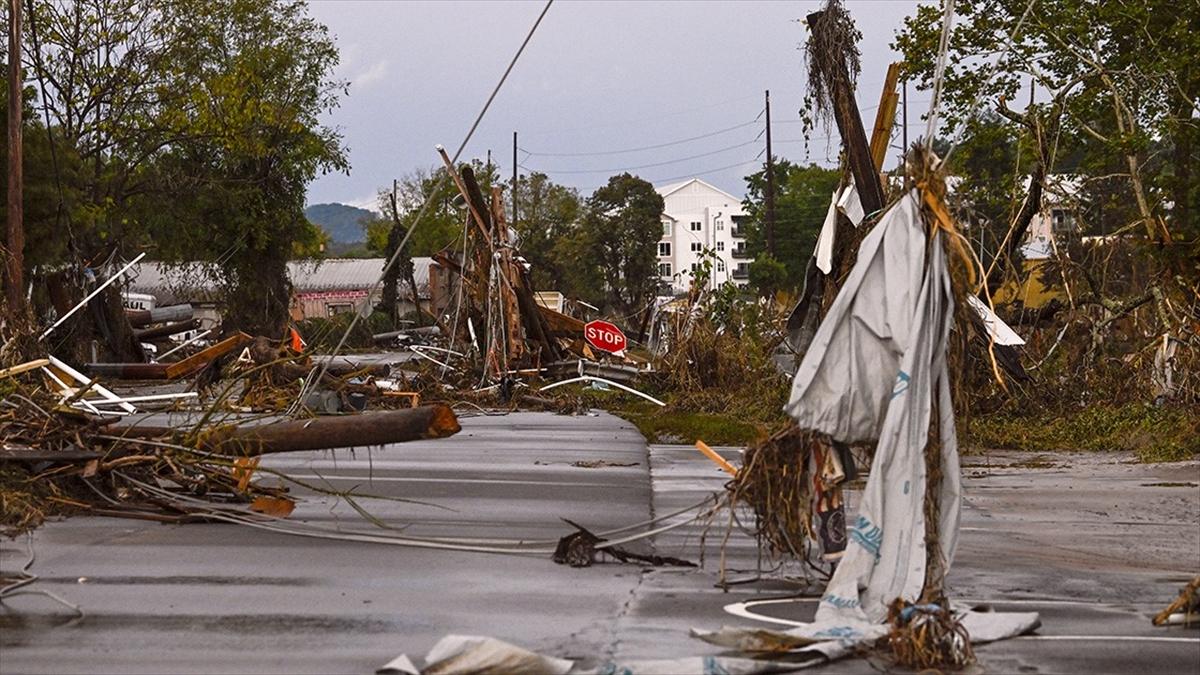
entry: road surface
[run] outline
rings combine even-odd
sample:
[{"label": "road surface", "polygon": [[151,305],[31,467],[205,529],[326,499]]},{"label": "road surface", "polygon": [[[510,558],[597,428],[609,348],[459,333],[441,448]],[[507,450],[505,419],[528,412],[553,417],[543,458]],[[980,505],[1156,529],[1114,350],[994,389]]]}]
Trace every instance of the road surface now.
[{"label": "road surface", "polygon": [[[538,651],[589,662],[714,654],[717,649],[687,636],[689,627],[715,628],[723,624],[783,627],[811,617],[820,589],[799,566],[760,561],[752,540],[736,530],[724,544],[727,590],[719,588],[721,551],[729,517],[675,529],[629,548],[701,561],[703,569],[658,569],[607,562],[579,569],[554,564],[547,553],[519,556],[422,549],[294,536],[228,524],[174,526],[120,519],[80,517],[45,525],[34,533],[36,585],[83,607],[85,619],[71,623],[71,613],[42,596],[13,597],[0,612],[0,673],[370,672],[403,651],[419,657],[446,633],[493,635]],[[1200,567],[1200,462],[1139,466],[1122,454],[996,454],[963,458],[967,500],[960,548],[948,586],[958,602],[1042,613],[1038,635],[980,647],[977,651],[983,672],[1197,672],[1200,667],[1200,630],[1152,628],[1149,620]],[[463,418],[463,432],[453,438],[354,451],[316,452],[272,458],[270,466],[311,483],[415,501],[359,500],[365,509],[407,535],[473,539],[525,539],[544,549],[570,530],[564,517],[597,531],[628,526],[696,503],[721,487],[726,477],[692,447],[647,445],[631,425],[614,417],[521,413]],[[297,526],[373,530],[343,500],[310,493],[287,521]],[[26,538],[0,542],[0,569],[11,573],[27,561]],[[820,672],[874,673],[878,664],[851,659],[823,667]]]}]

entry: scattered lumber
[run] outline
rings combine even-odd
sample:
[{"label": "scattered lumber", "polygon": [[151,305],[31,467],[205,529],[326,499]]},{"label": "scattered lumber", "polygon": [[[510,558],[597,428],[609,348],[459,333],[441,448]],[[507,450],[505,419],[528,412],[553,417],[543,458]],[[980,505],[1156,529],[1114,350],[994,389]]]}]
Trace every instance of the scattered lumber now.
[{"label": "scattered lumber", "polygon": [[254,338],[244,333],[239,332],[234,335],[178,362],[141,364],[137,363],[91,363],[85,365],[85,370],[94,375],[117,379],[142,380],[172,380],[194,375],[207,364],[251,342]]}]

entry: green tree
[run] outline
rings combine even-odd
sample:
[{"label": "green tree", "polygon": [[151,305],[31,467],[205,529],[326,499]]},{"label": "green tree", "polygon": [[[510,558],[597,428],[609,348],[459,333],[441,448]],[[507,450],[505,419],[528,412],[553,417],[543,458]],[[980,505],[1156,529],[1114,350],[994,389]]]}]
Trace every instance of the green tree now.
[{"label": "green tree", "polygon": [[[81,167],[79,155],[70,144],[64,141],[62,134],[47,129],[40,120],[34,107],[36,96],[32,87],[26,87],[23,116],[23,221],[26,234],[24,261],[27,273],[37,266],[51,266],[59,268],[70,255],[67,233],[73,220],[79,217],[82,196],[78,188]],[[0,127],[7,128],[8,119],[7,65],[0,60]],[[0,171],[0,194],[7,194],[7,171]],[[0,165],[7,166],[8,144],[0,145]],[[0,211],[0,232],[7,228],[7,208]]]},{"label": "green tree", "polygon": [[[410,255],[417,257],[430,256],[460,241],[467,212],[465,204],[454,182],[448,175],[443,166],[433,171],[416,170],[398,181],[396,186],[397,208],[401,225],[407,230],[415,227],[408,245]],[[366,225],[368,249],[382,255],[387,250],[387,239],[392,226],[391,215],[370,221]],[[459,166],[471,166],[482,191],[487,196],[497,179],[496,168],[476,159]],[[379,191],[379,211],[384,214],[391,214],[391,186]],[[427,201],[429,206],[418,224],[418,217]]]},{"label": "green tree", "polygon": [[321,233],[303,217],[305,189],[318,172],[348,169],[338,133],[320,124],[319,116],[333,109],[346,86],[330,78],[339,53],[324,27],[308,16],[305,3],[295,0],[93,0],[89,2],[34,2],[29,21],[31,74],[38,86],[42,113],[82,160],[77,185],[86,202],[73,216],[68,231],[72,248],[86,260],[112,240],[124,248],[144,246],[165,260],[215,260],[220,264],[216,277],[226,288],[228,325],[263,334],[277,334],[287,318],[289,295],[285,264],[290,256],[315,253],[323,242]]},{"label": "green tree", "polygon": [[[1200,136],[1197,102],[1200,98],[1200,69],[1194,56],[1200,52],[1200,15],[1193,2],[1188,12],[1171,0],[1143,0],[1139,2],[1093,2],[1086,0],[1044,0],[1026,15],[1026,0],[964,0],[955,5],[956,15],[943,87],[943,103],[947,121],[956,127],[972,113],[977,100],[1024,127],[1022,133],[1039,140],[1052,162],[1072,153],[1071,164],[1084,170],[1118,169],[1128,187],[1135,225],[1153,239],[1161,237],[1160,215],[1164,215],[1175,233],[1193,239],[1200,230],[1200,190],[1195,179],[1195,149]],[[898,34],[894,46],[905,55],[909,76],[922,89],[931,88],[940,29],[940,6],[922,5]],[[1051,101],[1028,105],[1024,112],[1011,110],[1016,101],[1024,98],[1031,82],[1051,94]],[[1166,161],[1150,162],[1157,141]],[[1006,54],[993,73],[996,54]],[[1009,46],[1009,38],[1024,16],[1024,20]]]},{"label": "green tree", "polygon": [[535,288],[550,290],[560,290],[564,288],[567,269],[578,264],[578,259],[567,254],[563,247],[558,246],[559,241],[569,236],[577,225],[582,211],[582,202],[576,189],[553,183],[545,174],[535,172],[519,181],[517,193],[517,220],[513,224],[519,236],[521,255],[531,264],[530,273]]},{"label": "green tree", "polygon": [[990,111],[985,111],[969,123],[961,143],[952,153],[949,172],[953,177],[953,188],[948,201],[962,222],[967,224],[967,234],[984,264],[989,264],[997,252],[1010,224],[1014,218],[1033,164],[1033,150],[1019,127]]},{"label": "green tree", "polygon": [[[820,167],[814,164],[800,166],[780,157],[773,165],[776,190],[775,207],[775,235],[776,245],[775,260],[783,264],[786,273],[775,290],[798,287],[802,284],[807,263],[813,252],[833,191],[837,188],[840,177],[837,171]],[[765,211],[766,167],[760,171],[746,177],[747,195],[743,203],[748,216],[746,226],[748,248],[757,257],[766,250]]]},{"label": "green tree", "polygon": [[662,232],[663,199],[649,182],[627,173],[610,177],[607,184],[597,189],[588,200],[582,221],[573,243],[565,247],[585,254],[574,258],[580,268],[591,267],[593,272],[577,276],[577,282],[597,275],[602,279],[606,308],[619,315],[633,319],[655,295],[658,285],[656,246]]},{"label": "green tree", "polygon": [[777,292],[787,287],[787,267],[769,254],[764,252],[759,255],[751,264],[749,270],[749,283],[762,297],[771,297]]}]

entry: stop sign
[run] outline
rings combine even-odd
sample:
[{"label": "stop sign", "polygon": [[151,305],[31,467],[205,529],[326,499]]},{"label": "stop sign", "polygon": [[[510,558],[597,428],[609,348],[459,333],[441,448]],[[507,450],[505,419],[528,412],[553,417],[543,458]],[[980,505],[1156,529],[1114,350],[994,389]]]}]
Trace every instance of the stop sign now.
[{"label": "stop sign", "polygon": [[587,342],[598,349],[613,353],[620,353],[627,347],[627,339],[623,332],[615,325],[609,322],[601,320],[593,320],[584,326],[584,336]]}]

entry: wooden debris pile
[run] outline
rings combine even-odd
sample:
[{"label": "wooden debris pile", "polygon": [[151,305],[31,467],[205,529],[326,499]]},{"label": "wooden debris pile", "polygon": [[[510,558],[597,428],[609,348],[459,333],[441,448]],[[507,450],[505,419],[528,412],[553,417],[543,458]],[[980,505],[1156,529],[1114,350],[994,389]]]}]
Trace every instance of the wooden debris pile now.
[{"label": "wooden debris pile", "polygon": [[[81,513],[186,522],[212,505],[286,517],[293,505],[286,485],[292,478],[259,467],[259,457],[272,453],[377,445],[454,435],[460,429],[454,411],[442,404],[295,420],[275,414],[246,414],[246,392],[256,391],[250,381],[275,368],[298,375],[299,365],[283,358],[262,366],[242,364],[243,370],[222,391],[165,393],[122,397],[52,356],[0,370],[0,532],[12,534],[37,525],[48,516]],[[146,405],[172,405],[171,414],[146,414]],[[253,479],[266,471],[280,479],[271,485]],[[244,344],[251,339],[241,334],[230,338]],[[215,358],[202,367],[216,367]],[[197,500],[206,507],[197,511]],[[331,375],[335,382],[350,384]]]}]

